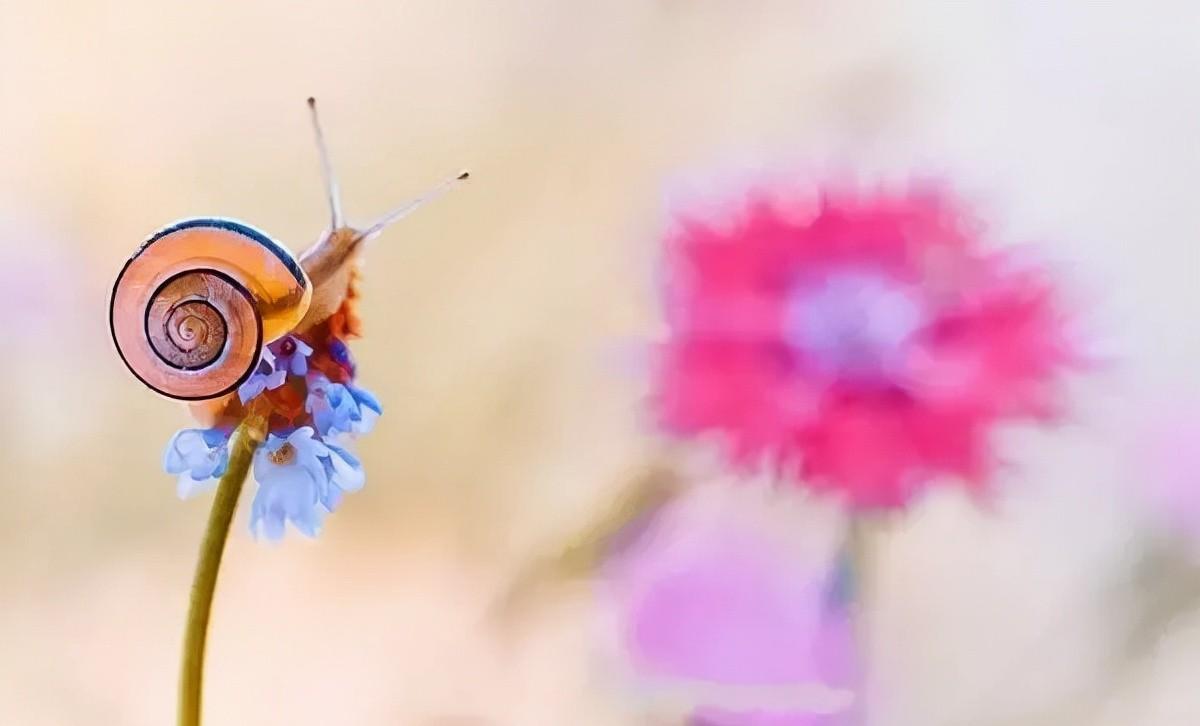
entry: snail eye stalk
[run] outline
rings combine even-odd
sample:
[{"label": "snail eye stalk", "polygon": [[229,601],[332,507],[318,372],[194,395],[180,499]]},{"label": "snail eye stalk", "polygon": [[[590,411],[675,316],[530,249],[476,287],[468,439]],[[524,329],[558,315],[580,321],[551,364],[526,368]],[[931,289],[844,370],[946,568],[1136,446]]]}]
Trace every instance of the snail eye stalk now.
[{"label": "snail eye stalk", "polygon": [[323,180],[331,216],[331,230],[341,229],[345,225],[340,194],[340,187],[334,172],[328,147],[320,121],[315,98],[309,96],[307,103],[310,110],[310,118],[317,146]]}]

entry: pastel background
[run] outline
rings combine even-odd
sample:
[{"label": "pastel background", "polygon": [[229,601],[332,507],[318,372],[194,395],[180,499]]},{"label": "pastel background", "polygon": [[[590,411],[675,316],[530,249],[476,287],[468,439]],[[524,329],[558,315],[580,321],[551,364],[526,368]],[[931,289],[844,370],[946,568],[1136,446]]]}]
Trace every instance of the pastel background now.
[{"label": "pastel background", "polygon": [[[368,469],[368,488],[349,498],[318,540],[256,545],[239,516],[218,591],[206,691],[209,724],[496,726],[671,724],[677,712],[630,689],[588,585],[549,586],[517,623],[497,624],[488,608],[529,561],[552,550],[649,467],[694,465],[669,457],[642,415],[639,342],[655,335],[653,263],[665,197],[702,193],[726,179],[796,168],[897,181],[910,170],[954,179],[1007,241],[1041,243],[1077,296],[1089,346],[1105,364],[1073,389],[1074,415],[1061,430],[1005,434],[1003,496],[986,512],[947,492],[874,536],[868,613],[875,722],[888,726],[1185,726],[1200,722],[1200,556],[1186,536],[1200,531],[1191,486],[1200,486],[1200,366],[1200,143],[1200,9],[1187,0],[1035,2],[705,0],[163,3],[0,2],[0,393],[4,470],[0,516],[0,723],[156,726],[171,721],[181,624],[207,497],[180,503],[159,456],[185,412],[143,389],[118,363],[105,325],[108,287],[126,257],[150,231],[183,215],[212,214],[244,218],[298,250],[313,241],[327,220],[303,98],[319,98],[351,220],[364,221],[464,165],[473,182],[390,231],[370,251],[363,303],[367,337],[356,346],[362,379],[387,406],[377,430],[358,448]],[[733,509],[786,529],[794,508],[753,499]]]}]

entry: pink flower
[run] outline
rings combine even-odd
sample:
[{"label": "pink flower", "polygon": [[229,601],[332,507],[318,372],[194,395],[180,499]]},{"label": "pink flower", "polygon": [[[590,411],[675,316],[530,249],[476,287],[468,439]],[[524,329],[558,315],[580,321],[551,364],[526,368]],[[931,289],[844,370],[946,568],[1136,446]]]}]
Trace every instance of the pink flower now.
[{"label": "pink flower", "polygon": [[648,522],[635,541],[609,563],[608,574],[617,609],[620,644],[640,678],[701,705],[694,718],[696,724],[826,724],[849,709],[856,672],[853,640],[845,596],[833,583],[833,570],[799,558],[794,544],[774,538],[748,522],[712,517],[683,519],[669,509]]},{"label": "pink flower", "polygon": [[730,220],[715,224],[684,216],[666,239],[664,264],[667,337],[657,352],[653,406],[663,427],[678,436],[718,433],[734,463],[746,467],[768,465],[797,476],[810,488],[839,491],[853,507],[902,507],[934,477],[954,474],[971,490],[983,489],[994,463],[987,439],[994,425],[1006,420],[1051,418],[1063,373],[1081,361],[1067,335],[1064,312],[1051,281],[1039,267],[1018,264],[1015,255],[985,250],[977,227],[957,201],[937,189],[913,189],[905,193],[864,195],[822,193],[803,215],[774,202],[766,192],[751,192]]}]

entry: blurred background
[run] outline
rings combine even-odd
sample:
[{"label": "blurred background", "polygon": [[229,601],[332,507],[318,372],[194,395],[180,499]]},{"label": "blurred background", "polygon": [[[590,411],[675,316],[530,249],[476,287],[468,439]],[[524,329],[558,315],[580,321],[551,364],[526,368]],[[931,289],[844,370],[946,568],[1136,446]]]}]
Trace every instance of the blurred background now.
[{"label": "blurred background", "polygon": [[648,470],[679,465],[646,426],[639,347],[656,333],[653,264],[665,197],[714,177],[798,166],[898,179],[910,172],[952,176],[992,223],[997,239],[1042,242],[1078,296],[1105,367],[1077,385],[1071,422],[1059,431],[1006,434],[1001,451],[1015,463],[989,512],[947,492],[876,533],[870,575],[871,681],[880,687],[875,721],[884,725],[1183,726],[1200,722],[1200,558],[1157,498],[1156,426],[1199,412],[1200,180],[1200,10],[1190,0],[949,2],[645,0],[375,2],[108,3],[0,1],[0,292],[5,470],[0,526],[0,723],[162,725],[173,718],[178,650],[192,568],[210,497],[178,502],[160,452],[186,415],[133,380],[114,353],[104,317],[110,284],[125,259],[152,230],[186,215],[244,218],[299,251],[316,239],[328,219],[303,99],[318,97],[351,221],[366,221],[461,166],[473,170],[472,183],[389,231],[370,251],[364,294],[365,338],[356,345],[361,378],[388,410],[360,447],[369,486],[347,500],[316,542],[290,535],[279,547],[253,542],[242,509],[227,551],[210,641],[206,710],[208,724],[514,725],[669,724],[674,717],[628,693],[619,660],[606,648],[588,584],[547,587],[517,624],[497,625],[488,608],[530,561],[554,550]]}]

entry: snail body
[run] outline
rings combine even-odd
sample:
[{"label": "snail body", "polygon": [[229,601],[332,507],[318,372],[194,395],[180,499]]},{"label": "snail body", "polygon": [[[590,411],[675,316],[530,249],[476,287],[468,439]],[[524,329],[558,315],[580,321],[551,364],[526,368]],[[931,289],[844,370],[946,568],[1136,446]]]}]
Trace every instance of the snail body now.
[{"label": "snail body", "polygon": [[304,335],[342,311],[350,322],[350,334],[358,332],[353,308],[358,270],[364,245],[388,225],[468,176],[464,172],[360,231],[343,223],[336,182],[332,175],[313,100],[309,98],[332,212],[330,231],[298,258],[264,232],[240,221],[216,217],[185,219],[153,233],[128,259],[114,283],[109,312],[110,328],[118,353],[135,377],[161,395],[189,403],[200,421],[211,421],[237,400],[235,392],[258,368],[265,346],[289,334]]},{"label": "snail body", "polygon": [[295,332],[303,334],[326,320],[343,306],[349,297],[357,276],[362,257],[363,239],[360,232],[348,227],[342,227],[333,230],[300,256],[300,265],[315,285],[314,293],[306,313],[298,323]]}]

